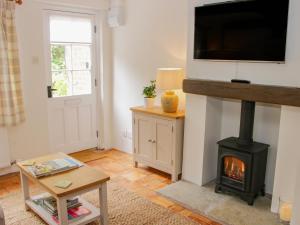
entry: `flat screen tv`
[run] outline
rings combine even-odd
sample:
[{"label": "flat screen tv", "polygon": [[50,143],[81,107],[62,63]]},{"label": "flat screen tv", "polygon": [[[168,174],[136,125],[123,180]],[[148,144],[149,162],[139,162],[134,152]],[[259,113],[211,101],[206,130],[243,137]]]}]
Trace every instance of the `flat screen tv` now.
[{"label": "flat screen tv", "polygon": [[286,42],[289,4],[289,0],[246,0],[240,1],[206,5],[195,8],[195,24],[194,47],[194,59],[225,60],[267,61],[276,62],[285,62]]}]

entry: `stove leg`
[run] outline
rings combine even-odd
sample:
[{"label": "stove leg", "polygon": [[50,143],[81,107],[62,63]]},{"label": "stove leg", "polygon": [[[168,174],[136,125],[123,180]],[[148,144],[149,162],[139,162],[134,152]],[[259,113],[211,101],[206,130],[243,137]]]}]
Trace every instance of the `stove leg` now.
[{"label": "stove leg", "polygon": [[247,200],[247,202],[249,206],[253,206],[254,204],[254,198],[251,198]]},{"label": "stove leg", "polygon": [[255,202],[256,195],[249,195],[245,196],[241,196],[241,199],[247,202],[249,206],[253,206],[254,204],[254,200]]},{"label": "stove leg", "polygon": [[261,190],[261,195],[264,197],[266,195],[265,190],[265,185]]},{"label": "stove leg", "polygon": [[221,193],[222,191],[222,190],[221,186],[217,185],[215,187],[215,193]]}]

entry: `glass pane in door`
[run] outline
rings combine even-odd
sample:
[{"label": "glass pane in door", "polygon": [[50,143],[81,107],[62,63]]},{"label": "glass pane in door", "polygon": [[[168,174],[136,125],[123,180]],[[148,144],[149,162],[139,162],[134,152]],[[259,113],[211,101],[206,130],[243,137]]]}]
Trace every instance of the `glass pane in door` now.
[{"label": "glass pane in door", "polygon": [[90,70],[91,68],[91,51],[90,46],[86,45],[73,45],[72,48],[72,66],[73,70]]},{"label": "glass pane in door", "polygon": [[71,92],[70,87],[70,80],[66,70],[64,70],[60,71],[52,72],[52,88],[57,90],[53,92],[53,97],[58,97],[69,96]]},{"label": "glass pane in door", "polygon": [[92,23],[89,19],[81,18],[58,16],[50,17],[50,29],[51,63],[51,73],[52,79],[53,97],[61,97],[79,95],[85,95],[92,94],[92,50],[91,52],[92,44]]},{"label": "glass pane in door", "polygon": [[91,76],[90,71],[73,71],[73,91],[73,95],[83,95],[91,93]]},{"label": "glass pane in door", "polygon": [[50,42],[63,43],[69,42],[74,43],[92,43],[92,24],[90,19],[88,18],[67,16],[53,15],[51,16],[50,17]]}]

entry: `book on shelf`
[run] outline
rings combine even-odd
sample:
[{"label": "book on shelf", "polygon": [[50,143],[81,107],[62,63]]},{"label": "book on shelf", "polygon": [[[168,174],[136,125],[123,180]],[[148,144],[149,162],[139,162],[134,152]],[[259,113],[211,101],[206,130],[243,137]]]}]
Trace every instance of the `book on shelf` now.
[{"label": "book on shelf", "polygon": [[65,158],[57,159],[48,161],[41,163],[35,164],[31,166],[28,166],[28,171],[38,178],[56,174],[62,172],[77,168],[82,166],[83,164],[80,162],[74,159],[67,157]]},{"label": "book on shelf", "polygon": [[[89,209],[88,209],[82,206],[75,208],[73,208],[68,210],[68,218],[69,222],[74,222],[79,220],[92,213],[91,212]],[[59,219],[57,215],[53,216],[52,215],[52,219],[58,224],[59,224]]]},{"label": "book on shelf", "polygon": [[[53,215],[57,215],[57,205],[56,200],[54,197],[47,195],[44,196],[34,200],[34,203],[40,206],[46,210],[49,213]],[[70,209],[76,208],[81,206],[82,204],[80,203],[78,198],[75,198],[67,200],[67,208]]]},{"label": "book on shelf", "polygon": [[[81,219],[86,216],[92,213],[91,212],[91,211],[85,207],[80,203],[78,198],[72,198],[74,199],[69,199],[67,200],[68,218],[70,222],[74,222]],[[49,195],[47,194],[37,199],[33,200],[33,202],[41,207],[47,212],[51,215],[52,219],[58,224],[58,215],[56,199]]]}]

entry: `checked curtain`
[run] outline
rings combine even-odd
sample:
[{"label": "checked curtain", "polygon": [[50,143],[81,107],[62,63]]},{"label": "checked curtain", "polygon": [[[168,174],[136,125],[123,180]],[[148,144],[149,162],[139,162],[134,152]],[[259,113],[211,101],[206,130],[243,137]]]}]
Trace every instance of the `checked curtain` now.
[{"label": "checked curtain", "polygon": [[18,125],[25,120],[24,106],[21,85],[20,72],[19,55],[17,41],[17,37],[15,23],[15,1],[0,0],[0,127],[5,127]]}]

